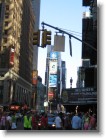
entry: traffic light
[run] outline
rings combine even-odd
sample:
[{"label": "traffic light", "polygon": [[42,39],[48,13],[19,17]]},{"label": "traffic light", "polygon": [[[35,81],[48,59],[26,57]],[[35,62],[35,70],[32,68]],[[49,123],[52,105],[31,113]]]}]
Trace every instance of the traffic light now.
[{"label": "traffic light", "polygon": [[51,45],[51,31],[48,31],[45,29],[42,34],[42,47],[46,47],[46,45]]},{"label": "traffic light", "polygon": [[40,30],[38,30],[38,31],[33,33],[33,45],[41,46],[40,45]]}]

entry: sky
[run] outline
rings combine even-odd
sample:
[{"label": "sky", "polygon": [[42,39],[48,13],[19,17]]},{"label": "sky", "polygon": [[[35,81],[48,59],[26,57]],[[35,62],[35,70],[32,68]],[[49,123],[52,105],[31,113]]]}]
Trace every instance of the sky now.
[{"label": "sky", "polygon": [[[41,23],[42,22],[44,22],[53,26],[56,27],[60,28],[70,33],[80,39],[83,39],[81,38],[82,34],[82,20],[83,12],[88,11],[88,8],[82,6],[82,0],[77,0],[77,2],[74,0],[45,0],[41,0],[40,20],[40,28],[42,28]],[[71,76],[73,80],[72,88],[76,87],[77,75],[77,70],[80,65],[81,67],[82,62],[81,57],[81,51],[82,47],[81,46],[81,42],[73,38],[71,39],[72,47],[72,57],[70,56],[69,47],[69,38],[66,34],[65,37],[65,52],[62,52],[61,55],[63,61],[66,61],[66,67],[67,71],[66,78],[66,87],[69,88],[70,86],[70,80]],[[46,61],[45,61],[47,53],[47,48],[39,48],[38,67],[38,73],[42,78],[44,84],[45,77]],[[57,30],[55,30],[47,26],[45,26],[45,29],[50,30],[52,33],[52,45],[54,45],[54,35],[55,35]],[[48,45],[47,47],[49,47]]]}]

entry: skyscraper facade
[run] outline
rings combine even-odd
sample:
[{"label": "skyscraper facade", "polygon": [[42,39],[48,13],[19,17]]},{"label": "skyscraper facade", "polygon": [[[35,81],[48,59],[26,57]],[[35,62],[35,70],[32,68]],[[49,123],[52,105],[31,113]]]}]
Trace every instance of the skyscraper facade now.
[{"label": "skyscraper facade", "polygon": [[[79,72],[78,72],[79,74],[78,75],[82,76],[79,80],[77,85],[79,85],[76,87],[82,87],[82,81],[83,83],[83,87],[93,87],[97,88],[97,50],[96,52],[97,48],[97,0],[87,0],[89,1],[83,0],[82,3],[83,1],[83,6],[85,6],[89,7],[89,11],[88,12],[84,12],[83,14],[82,25],[82,40],[87,43],[91,45],[92,47],[92,48],[90,47],[89,47],[83,43],[82,44],[82,67],[79,68]],[[94,49],[92,49],[93,47]]]},{"label": "skyscraper facade", "polygon": [[0,51],[0,85],[1,99],[0,103],[2,104],[12,103],[13,101],[17,101],[21,103],[25,103],[25,102],[30,106],[31,97],[32,93],[32,82],[33,56],[33,46],[32,42],[35,20],[34,13],[33,13],[31,0],[18,0],[20,1],[14,0],[0,0]]},{"label": "skyscraper facade", "polygon": [[50,108],[52,109],[52,111],[57,109],[58,104],[60,103],[60,99],[62,88],[63,86],[65,89],[66,84],[65,80],[66,74],[65,76],[66,72],[65,63],[66,62],[62,61],[61,56],[61,52],[55,51],[54,50],[54,46],[49,46],[47,50],[46,68],[45,80],[46,88],[46,93]]}]

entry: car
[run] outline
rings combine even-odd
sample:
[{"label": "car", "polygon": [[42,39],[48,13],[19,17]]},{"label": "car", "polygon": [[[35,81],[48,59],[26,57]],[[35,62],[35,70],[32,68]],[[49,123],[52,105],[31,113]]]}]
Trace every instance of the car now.
[{"label": "car", "polygon": [[55,119],[55,115],[48,115],[48,129],[51,130],[55,130],[56,129],[55,126],[55,121],[54,123]]}]

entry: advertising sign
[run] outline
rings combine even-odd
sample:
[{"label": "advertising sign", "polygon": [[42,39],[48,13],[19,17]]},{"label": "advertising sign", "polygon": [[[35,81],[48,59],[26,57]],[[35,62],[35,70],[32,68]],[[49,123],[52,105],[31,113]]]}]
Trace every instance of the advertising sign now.
[{"label": "advertising sign", "polygon": [[50,74],[49,77],[49,87],[57,87],[57,75]]},{"label": "advertising sign", "polygon": [[15,50],[16,49],[12,48],[10,50],[10,65],[12,65],[13,67],[14,63],[14,54]]},{"label": "advertising sign", "polygon": [[32,84],[34,85],[38,84],[37,83],[38,71],[37,70],[33,70],[32,75]]},{"label": "advertising sign", "polygon": [[57,61],[50,61],[49,69],[49,73],[52,74],[57,74]]},{"label": "advertising sign", "polygon": [[50,52],[50,59],[58,59],[58,52]]},{"label": "advertising sign", "polygon": [[59,35],[55,35],[54,38],[54,51],[65,52],[65,36],[61,35],[63,36]]},{"label": "advertising sign", "polygon": [[77,88],[73,88],[69,90],[67,89],[62,91],[62,96],[61,94],[62,102],[62,103],[66,104],[64,103],[71,104],[96,104],[97,102],[97,91],[93,88],[82,88],[84,89]]}]

